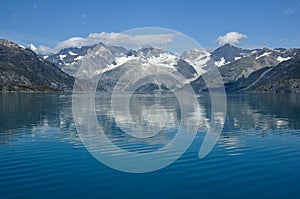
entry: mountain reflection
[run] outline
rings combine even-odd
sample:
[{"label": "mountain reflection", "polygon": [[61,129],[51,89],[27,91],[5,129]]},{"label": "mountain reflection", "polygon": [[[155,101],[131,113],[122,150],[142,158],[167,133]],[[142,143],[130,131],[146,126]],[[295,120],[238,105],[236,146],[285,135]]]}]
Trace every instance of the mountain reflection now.
[{"label": "mountain reflection", "polygon": [[225,126],[225,130],[239,130],[256,129],[260,130],[283,129],[300,129],[300,95],[294,94],[271,94],[263,93],[253,94],[248,94],[236,94],[227,96],[227,114]]},{"label": "mountain reflection", "polygon": [[[0,96],[0,110],[1,114],[0,119],[0,143],[7,143],[12,141],[16,141],[22,138],[26,138],[36,136],[36,133],[42,133],[44,137],[47,131],[48,136],[54,136],[55,132],[59,132],[64,136],[72,138],[77,137],[72,116],[71,103],[71,95],[55,93],[2,93]],[[57,130],[51,133],[55,129]]]},{"label": "mountain reflection", "polygon": [[[201,126],[205,126],[206,121],[204,118],[204,110],[200,104],[200,109],[196,107],[197,105],[189,104],[188,107],[181,107],[175,95],[171,94],[155,95],[135,94],[131,96],[129,103],[129,112],[123,111],[119,109],[114,111],[111,106],[111,97],[104,98],[103,96],[96,98],[96,110],[99,123],[108,138],[119,147],[129,150],[148,152],[156,150],[168,144],[176,135],[181,124],[181,117],[188,117],[187,121],[200,121]],[[118,100],[121,106],[124,101],[122,96],[119,96]],[[146,138],[131,136],[137,133],[137,134],[145,136]],[[182,113],[183,108],[187,109],[186,113]],[[194,124],[196,130],[198,124]],[[102,103],[97,103],[98,101]]]},{"label": "mountain reflection", "polygon": [[[72,113],[72,96],[68,93],[2,93],[0,96],[0,144],[13,142],[14,141],[31,137],[36,133],[45,134],[48,132],[48,136],[58,136],[61,140],[73,143],[80,141],[75,129]],[[280,131],[285,128],[290,130],[300,129],[300,95],[294,94],[255,94],[229,94],[227,97],[227,111],[223,133],[221,134],[220,142],[234,145],[239,142],[236,138],[241,134],[255,131],[255,136],[266,136],[271,133],[273,134],[280,133],[286,135],[295,134],[295,131]],[[164,123],[163,127],[157,135],[144,139],[137,139],[124,133],[115,122],[113,113],[110,108],[111,102],[108,94],[98,93],[96,99],[95,105],[99,123],[102,127],[109,138],[113,140],[116,144],[125,145],[124,140],[127,142],[135,142],[143,145],[148,144],[151,151],[161,147],[170,142],[175,135],[180,124],[181,114],[181,110],[178,102],[175,96],[169,95],[159,97],[152,95],[146,95],[142,96],[134,95],[131,99],[130,104],[130,114],[133,121],[145,126],[146,132],[149,113],[149,108],[155,104],[160,104],[164,109],[163,113],[158,109],[153,110],[154,116],[150,118],[153,124],[159,124]],[[190,109],[189,117],[199,117],[200,123],[198,132],[204,132],[209,125],[210,114],[210,104],[209,95],[205,94],[199,96],[200,113]],[[120,119],[125,125],[128,120],[127,115]]]}]

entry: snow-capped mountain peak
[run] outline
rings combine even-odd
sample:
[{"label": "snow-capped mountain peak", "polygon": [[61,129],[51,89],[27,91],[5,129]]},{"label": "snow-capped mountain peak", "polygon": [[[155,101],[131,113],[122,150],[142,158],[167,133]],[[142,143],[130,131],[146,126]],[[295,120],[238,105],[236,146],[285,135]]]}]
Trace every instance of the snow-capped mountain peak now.
[{"label": "snow-capped mountain peak", "polygon": [[151,64],[154,65],[161,65],[167,67],[169,67],[175,69],[174,66],[177,62],[179,58],[174,55],[167,53],[162,53],[157,56],[151,56],[145,59]]},{"label": "snow-capped mountain peak", "polygon": [[200,75],[206,72],[205,66],[206,67],[209,60],[210,62],[211,56],[211,54],[205,51],[202,51],[198,49],[192,49],[194,50],[185,51],[182,53],[181,58],[193,66],[194,66],[195,70],[196,70],[198,75]]},{"label": "snow-capped mountain peak", "polygon": [[292,49],[270,49],[266,48],[249,50],[240,48],[232,45],[225,45],[211,52],[209,52],[199,49],[193,49],[185,51],[180,55],[175,53],[170,52],[164,49],[150,46],[137,49],[132,49],[128,50],[120,46],[109,46],[102,43],[92,46],[84,46],[80,48],[72,48],[64,49],[56,54],[43,56],[47,60],[53,62],[61,68],[65,72],[72,76],[75,76],[82,62],[91,54],[99,56],[101,60],[101,65],[92,67],[90,71],[86,71],[86,75],[93,77],[99,76],[104,77],[104,82],[101,86],[106,89],[110,86],[119,79],[121,75],[129,71],[134,67],[140,67],[141,70],[153,70],[159,72],[160,69],[172,73],[178,72],[185,78],[184,83],[192,82],[215,66],[219,67],[222,75],[225,81],[234,81],[242,77],[247,78],[251,73],[264,67],[272,67],[280,63],[293,58],[298,50]]}]

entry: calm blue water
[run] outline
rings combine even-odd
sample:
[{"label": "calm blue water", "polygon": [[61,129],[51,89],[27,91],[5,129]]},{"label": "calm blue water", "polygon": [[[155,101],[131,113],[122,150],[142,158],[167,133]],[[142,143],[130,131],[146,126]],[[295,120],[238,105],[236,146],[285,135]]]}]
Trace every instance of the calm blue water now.
[{"label": "calm blue water", "polygon": [[[237,94],[228,96],[228,108],[225,120],[225,127],[217,144],[208,156],[203,159],[198,159],[198,153],[205,133],[199,132],[192,145],[182,157],[169,166],[158,171],[141,174],[129,174],[114,170],[97,161],[85,148],[76,132],[72,114],[71,94],[50,93],[46,94],[40,93],[13,93],[9,94],[1,93],[0,101],[0,198],[149,198],[280,198],[299,198],[300,194],[300,95],[284,94]],[[129,150],[138,150],[147,146],[150,151],[170,141],[174,135],[169,131],[177,128],[180,112],[177,107],[176,102],[172,97],[161,97],[145,96],[132,103],[132,107],[141,106],[132,112],[136,120],[143,120],[143,108],[157,99],[166,109],[165,119],[169,121],[166,130],[169,134],[163,134],[157,139],[152,139],[150,143],[143,143],[120,134],[114,127],[113,120],[106,113],[105,96],[98,96],[96,106],[99,123],[105,126],[106,134],[116,143]],[[199,101],[205,111],[209,116],[209,99],[205,96],[199,96]],[[121,135],[122,141],[118,141]]]}]

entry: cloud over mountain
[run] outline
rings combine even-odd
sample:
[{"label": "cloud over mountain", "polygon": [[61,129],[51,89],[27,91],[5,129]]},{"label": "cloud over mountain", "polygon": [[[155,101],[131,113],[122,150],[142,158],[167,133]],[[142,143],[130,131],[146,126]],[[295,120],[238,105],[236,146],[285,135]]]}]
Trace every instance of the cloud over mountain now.
[{"label": "cloud over mountain", "polygon": [[[106,45],[129,46],[133,47],[138,46],[142,46],[151,44],[154,45],[162,45],[167,44],[171,42],[175,35],[173,34],[153,34],[135,35],[131,35],[120,33],[110,33],[102,32],[100,33],[95,33],[89,34],[87,38],[81,37],[73,37],[58,43],[54,48],[51,48],[46,46],[42,46],[31,48],[34,51],[39,54],[47,54],[57,52],[62,49],[71,47],[75,47],[90,46],[102,42],[106,44]],[[30,47],[34,47],[31,44]]]},{"label": "cloud over mountain", "polygon": [[246,39],[248,36],[247,35],[236,32],[229,32],[224,35],[220,36],[219,36],[217,40],[216,39],[217,44],[221,46],[225,44],[232,44],[230,45],[236,44],[241,42],[241,40]]}]

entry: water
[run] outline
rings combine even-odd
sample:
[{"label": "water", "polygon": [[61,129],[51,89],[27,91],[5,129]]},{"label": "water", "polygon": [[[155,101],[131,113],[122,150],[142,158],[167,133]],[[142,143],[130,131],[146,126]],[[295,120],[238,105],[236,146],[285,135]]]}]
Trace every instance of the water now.
[{"label": "water", "polygon": [[[71,94],[51,93],[1,93],[0,101],[0,198],[135,198],[300,198],[300,95],[286,94],[242,94],[228,95],[227,112],[224,129],[217,144],[207,157],[203,159],[198,159],[198,153],[205,134],[199,131],[193,143],[185,154],[172,164],[167,167],[157,171],[143,174],[129,174],[115,170],[104,165],[94,158],[83,145],[76,131],[72,114]],[[181,111],[177,108],[178,102],[169,96],[161,97],[147,96],[132,98],[131,111],[134,121],[147,122],[146,109],[155,102],[161,103],[165,110],[160,116],[150,118],[155,123],[162,120],[168,124],[156,138],[152,137],[143,141],[124,135],[115,125],[113,118],[108,109],[109,105],[105,95],[99,95],[96,101],[96,107],[99,123],[104,127],[106,135],[116,144],[124,149],[143,153],[154,151],[162,147],[173,139],[179,124]],[[206,116],[210,114],[209,98],[205,96],[199,96],[199,101]]]}]

